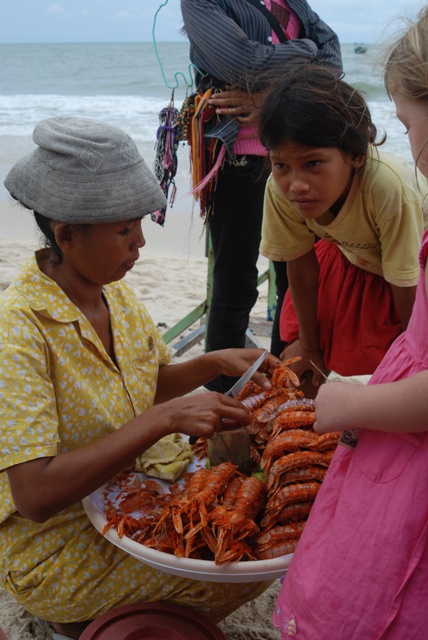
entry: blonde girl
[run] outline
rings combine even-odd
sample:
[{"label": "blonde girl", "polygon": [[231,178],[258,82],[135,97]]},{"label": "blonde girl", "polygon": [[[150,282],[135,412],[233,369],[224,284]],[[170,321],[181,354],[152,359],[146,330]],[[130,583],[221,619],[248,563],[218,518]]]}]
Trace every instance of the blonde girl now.
[{"label": "blonde girl", "polygon": [[[356,429],[359,435],[354,449],[339,446],[310,516],[286,577],[273,614],[274,624],[281,629],[282,638],[330,640],[420,640],[427,636],[428,621],[427,596],[428,570],[428,395],[428,231],[425,231],[419,255],[420,272],[414,308],[407,329],[393,344],[367,386],[336,382],[323,385],[315,401],[316,417],[315,429],[318,433]],[[428,8],[388,52],[385,65],[385,86],[395,104],[397,115],[406,128],[415,162],[424,176],[428,177]]]}]

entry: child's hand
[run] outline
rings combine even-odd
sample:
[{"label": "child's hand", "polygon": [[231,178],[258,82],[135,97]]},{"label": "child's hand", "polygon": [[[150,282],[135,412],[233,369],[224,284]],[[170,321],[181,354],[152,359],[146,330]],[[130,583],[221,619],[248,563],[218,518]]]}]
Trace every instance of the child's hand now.
[{"label": "child's hand", "polygon": [[304,385],[312,384],[314,387],[318,387],[324,382],[328,373],[325,368],[322,350],[307,351],[301,344],[300,340],[296,340],[285,349],[281,354],[280,358],[284,361],[290,358],[299,357],[300,361],[290,364],[290,367],[301,379],[302,390],[304,391]]}]

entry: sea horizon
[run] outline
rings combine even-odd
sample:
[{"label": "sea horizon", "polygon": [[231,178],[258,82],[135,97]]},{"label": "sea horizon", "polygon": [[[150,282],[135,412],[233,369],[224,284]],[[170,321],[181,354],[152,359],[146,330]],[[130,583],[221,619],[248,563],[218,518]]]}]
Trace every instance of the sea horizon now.
[{"label": "sea horizon", "polygon": [[[0,90],[0,238],[33,237],[34,232],[29,214],[15,207],[11,218],[10,197],[3,184],[4,177],[17,160],[34,149],[32,135],[35,125],[45,118],[62,115],[71,115],[102,120],[125,130],[135,141],[147,164],[153,169],[156,156],[156,136],[159,125],[159,114],[171,101],[179,109],[186,94],[192,91],[188,41],[157,42],[157,53],[152,42],[80,43],[0,43]],[[400,155],[412,163],[408,141],[404,135],[404,128],[395,115],[395,110],[383,87],[381,78],[373,65],[381,47],[373,44],[364,55],[354,53],[354,44],[341,43],[346,81],[360,90],[366,98],[380,137],[386,132],[387,140],[383,148]],[[190,194],[190,174],[189,145],[181,142],[177,150],[178,165],[176,177],[177,193],[174,205],[168,207],[166,221],[168,232],[154,224],[147,224],[148,246],[164,248],[168,239],[170,252],[180,251],[185,256],[192,245],[191,255],[204,255],[204,244],[201,240],[202,226],[199,217],[199,207]]]},{"label": "sea horizon", "polygon": [[[133,138],[149,165],[154,162],[156,153],[156,138],[161,110],[171,103],[179,110],[186,95],[194,90],[188,40],[156,41],[156,49],[153,41],[78,42],[0,43],[2,62],[0,66],[0,178],[17,159],[33,149],[32,133],[36,123],[45,118],[60,115],[73,115],[103,120],[122,128]],[[354,50],[355,43],[341,43],[345,79],[364,95],[372,114],[372,118],[379,130],[379,139],[385,131],[388,138],[384,148],[404,156],[410,162],[411,157],[403,127],[396,117],[394,107],[384,89],[380,72],[375,62],[382,49],[382,45],[365,43],[368,52],[357,55]],[[179,157],[177,178],[189,179],[188,145],[181,144],[178,151]]]}]

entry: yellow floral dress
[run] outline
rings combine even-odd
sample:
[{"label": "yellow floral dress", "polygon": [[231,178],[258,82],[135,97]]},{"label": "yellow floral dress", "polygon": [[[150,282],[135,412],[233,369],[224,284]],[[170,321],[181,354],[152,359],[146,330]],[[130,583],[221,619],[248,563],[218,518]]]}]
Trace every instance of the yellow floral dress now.
[{"label": "yellow floral dress", "polygon": [[117,367],[107,354],[98,336],[86,318],[57,285],[40,271],[39,266],[47,255],[41,251],[24,265],[17,277],[0,298],[0,583],[26,610],[43,619],[64,623],[90,620],[115,607],[133,602],[166,600],[195,608],[215,621],[220,620],[242,604],[263,592],[269,583],[245,584],[223,584],[189,580],[160,572],[146,565],[117,548],[99,534],[89,521],[80,502],[65,509],[44,523],[35,523],[21,516],[13,503],[6,470],[13,465],[83,447],[102,438],[152,406],[155,397],[158,368],[171,360],[171,354],[143,305],[124,282],[116,282],[105,287],[104,294],[109,308]]}]

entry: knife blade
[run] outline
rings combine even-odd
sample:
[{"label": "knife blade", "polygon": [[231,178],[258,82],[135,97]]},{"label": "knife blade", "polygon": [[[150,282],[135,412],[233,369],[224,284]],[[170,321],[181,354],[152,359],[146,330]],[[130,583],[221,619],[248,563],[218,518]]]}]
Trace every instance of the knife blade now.
[{"label": "knife blade", "polygon": [[266,357],[269,351],[266,348],[260,356],[239,379],[225,394],[226,395],[232,397],[236,397],[236,396],[251,378],[258,369]]},{"label": "knife blade", "polygon": [[[259,357],[229,390],[229,391],[224,394],[231,397],[235,397],[244,386],[251,378],[260,366],[269,352],[266,348],[263,353]],[[195,444],[198,439],[196,436],[189,436],[189,444]],[[225,418],[224,421],[228,421]]]}]

